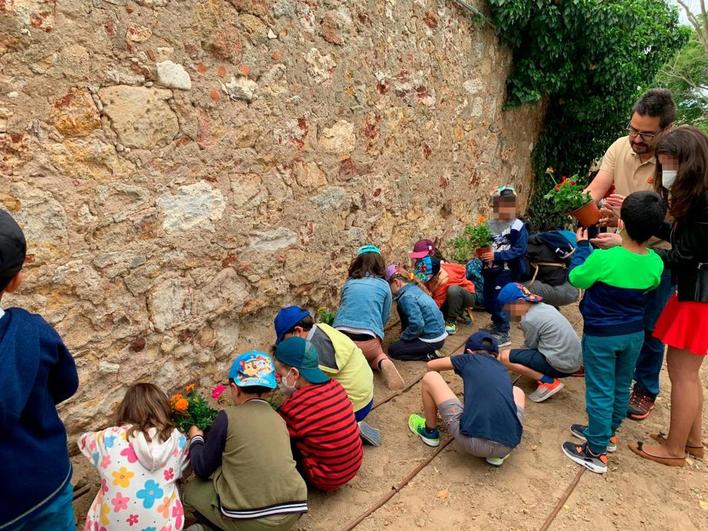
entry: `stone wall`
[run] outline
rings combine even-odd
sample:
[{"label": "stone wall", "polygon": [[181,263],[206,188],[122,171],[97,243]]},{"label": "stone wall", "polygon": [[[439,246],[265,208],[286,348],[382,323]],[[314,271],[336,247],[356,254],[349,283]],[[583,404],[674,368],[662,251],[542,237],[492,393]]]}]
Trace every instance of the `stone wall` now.
[{"label": "stone wall", "polygon": [[490,29],[477,24],[451,0],[0,0],[0,201],[24,226],[30,246],[22,292],[2,301],[42,313],[59,330],[76,357],[81,379],[80,393],[62,409],[70,432],[101,423],[126,384],[148,378],[167,388],[194,380],[212,384],[237,350],[270,346],[272,317],[279,306],[295,302],[312,307],[333,306],[355,247],[367,241],[379,244],[389,258],[400,258],[416,238],[433,235],[447,239],[486,207],[489,192],[499,184],[512,182],[526,199],[530,181],[529,157],[542,118],[539,107],[501,111],[510,58]]}]

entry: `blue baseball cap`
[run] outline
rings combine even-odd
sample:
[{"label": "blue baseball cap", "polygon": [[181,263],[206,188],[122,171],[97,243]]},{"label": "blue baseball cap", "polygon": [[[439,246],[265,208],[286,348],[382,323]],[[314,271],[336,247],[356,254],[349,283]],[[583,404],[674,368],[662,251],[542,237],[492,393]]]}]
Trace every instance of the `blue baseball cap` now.
[{"label": "blue baseball cap", "polygon": [[309,312],[304,308],[297,306],[282,307],[274,319],[274,324],[276,335],[276,345],[280,343],[283,339],[283,335],[293,329],[294,326],[307,317],[311,317]]},{"label": "blue baseball cap", "polygon": [[498,295],[498,301],[502,306],[508,304],[521,300],[532,303],[538,303],[543,301],[543,298],[530,292],[526,287],[519,283],[508,283],[503,288]]},{"label": "blue baseball cap", "polygon": [[327,383],[330,379],[319,367],[319,358],[318,353],[314,345],[310,342],[300,337],[291,337],[283,341],[277,345],[274,355],[277,361],[286,365],[297,369],[306,381],[315,384]]},{"label": "blue baseball cap", "polygon": [[360,246],[357,251],[357,256],[362,254],[369,253],[381,254],[381,253],[380,249],[376,246],[371,244]]},{"label": "blue baseball cap", "polygon": [[498,353],[498,342],[496,338],[488,332],[478,331],[470,336],[465,343],[465,353],[468,349],[473,352],[480,351],[486,351],[492,353]]},{"label": "blue baseball cap", "polygon": [[237,357],[233,362],[229,371],[229,378],[233,380],[237,386],[242,387],[260,386],[272,389],[276,389],[277,385],[273,360],[268,354],[258,351],[249,351]]}]

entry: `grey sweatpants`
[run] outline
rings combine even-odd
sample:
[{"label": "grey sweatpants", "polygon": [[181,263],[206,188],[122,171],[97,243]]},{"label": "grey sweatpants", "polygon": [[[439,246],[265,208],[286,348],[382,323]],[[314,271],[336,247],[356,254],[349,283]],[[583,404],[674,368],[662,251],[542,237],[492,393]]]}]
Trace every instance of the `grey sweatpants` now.
[{"label": "grey sweatpants", "polygon": [[558,286],[553,286],[536,280],[523,283],[533,294],[543,297],[545,303],[557,307],[571,304],[577,301],[579,296],[579,289],[574,287],[568,282]]}]

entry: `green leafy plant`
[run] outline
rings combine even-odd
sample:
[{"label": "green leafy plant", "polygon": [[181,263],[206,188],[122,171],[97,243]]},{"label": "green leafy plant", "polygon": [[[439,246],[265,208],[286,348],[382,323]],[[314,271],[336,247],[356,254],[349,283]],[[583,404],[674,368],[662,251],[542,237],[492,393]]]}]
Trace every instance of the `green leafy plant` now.
[{"label": "green leafy plant", "polygon": [[[190,384],[185,387],[185,392],[173,394],[170,398],[170,405],[172,409],[172,419],[178,429],[183,432],[186,433],[192,425],[197,426],[200,430],[204,430],[210,427],[216,417],[218,412],[210,406],[206,398],[197,392],[195,384]],[[214,396],[214,390],[211,395]]]},{"label": "green leafy plant", "polygon": [[453,261],[463,263],[470,259],[478,249],[492,245],[493,237],[489,226],[483,216],[479,217],[478,224],[466,226],[461,235],[455,238],[450,240],[449,244],[452,249],[450,253],[450,257]]},{"label": "green leafy plant", "polygon": [[638,96],[653,84],[656,73],[687,41],[690,30],[680,26],[676,9],[663,0],[562,0],[558,1],[488,0],[491,20],[500,39],[513,53],[512,71],[507,81],[507,108],[544,100],[546,110],[543,130],[534,148],[533,162],[536,181],[527,214],[536,230],[559,227],[567,222],[567,216],[560,214],[544,196],[556,183],[544,170],[555,163],[559,175],[567,175],[579,170],[582,175],[626,129],[631,107]]},{"label": "green leafy plant", "polygon": [[334,312],[325,307],[320,307],[317,311],[317,321],[331,326],[334,321],[336,316],[336,312]]},{"label": "green leafy plant", "polygon": [[[568,214],[586,205],[592,201],[592,197],[589,193],[584,191],[585,185],[580,183],[577,175],[573,175],[570,179],[565,176],[563,176],[561,181],[556,184],[549,192],[544,195],[544,199],[551,201],[556,212],[560,214]],[[545,173],[552,175],[553,171],[550,167]]]}]

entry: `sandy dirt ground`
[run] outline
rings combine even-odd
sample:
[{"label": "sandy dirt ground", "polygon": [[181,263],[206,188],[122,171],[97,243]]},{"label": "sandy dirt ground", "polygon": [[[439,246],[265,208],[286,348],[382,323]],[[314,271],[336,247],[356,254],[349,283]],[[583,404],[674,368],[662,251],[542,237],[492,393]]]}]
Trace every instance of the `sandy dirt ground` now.
[{"label": "sandy dirt ground", "polygon": [[[377,376],[375,395],[376,406],[366,421],[381,430],[384,444],[378,448],[366,447],[363,465],[357,477],[338,492],[327,494],[312,492],[309,499],[310,511],[298,523],[299,530],[345,530],[374,507],[378,507],[355,527],[359,530],[406,530],[420,528],[446,529],[591,530],[637,529],[674,530],[708,529],[708,467],[705,461],[691,459],[685,468],[671,468],[639,459],[626,446],[627,442],[647,438],[649,434],[668,430],[670,386],[665,368],[662,372],[662,392],[655,412],[643,423],[626,420],[619,432],[620,442],[618,452],[610,456],[610,472],[603,477],[586,471],[563,456],[560,447],[563,442],[572,439],[568,430],[571,423],[585,422],[583,378],[565,379],[566,388],[546,402],[538,404],[527,401],[523,441],[503,466],[496,468],[460,452],[453,442],[438,452],[424,445],[407,429],[407,416],[413,412],[421,412],[420,383],[382,404],[391,394]],[[97,489],[97,475],[82,456],[76,456],[74,483],[90,485],[91,490],[74,501],[80,528]],[[474,326],[462,328],[447,340],[444,354],[460,353],[465,339],[478,325],[485,326],[489,317],[477,312]],[[423,362],[395,362],[407,382],[414,382],[425,373]],[[581,320],[576,306],[562,310],[581,333]],[[458,394],[462,391],[461,380],[451,372],[444,376]],[[520,330],[512,326],[512,346],[519,346],[523,340]],[[535,383],[521,378],[517,384],[528,393],[534,390]],[[703,368],[703,385],[708,388],[708,370]],[[381,499],[392,495],[391,499],[379,507]],[[441,445],[448,441],[445,433]]]}]

